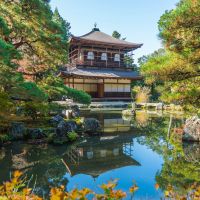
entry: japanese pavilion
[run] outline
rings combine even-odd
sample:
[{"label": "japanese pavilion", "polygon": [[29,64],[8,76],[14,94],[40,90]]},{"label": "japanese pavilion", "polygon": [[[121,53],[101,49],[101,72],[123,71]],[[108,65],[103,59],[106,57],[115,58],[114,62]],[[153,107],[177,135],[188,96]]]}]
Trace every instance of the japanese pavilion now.
[{"label": "japanese pavilion", "polygon": [[141,79],[141,76],[135,71],[133,71],[133,68],[127,64],[126,60],[127,56],[133,56],[133,51],[142,46],[142,44],[131,43],[124,40],[117,39],[100,31],[96,26],[92,31],[80,37],[72,36],[70,40],[69,59],[69,64],[67,64],[65,69],[62,73],[65,83],[69,87],[84,91],[90,94],[93,98],[104,99],[130,99],[131,95],[131,91],[130,84],[132,81]]}]

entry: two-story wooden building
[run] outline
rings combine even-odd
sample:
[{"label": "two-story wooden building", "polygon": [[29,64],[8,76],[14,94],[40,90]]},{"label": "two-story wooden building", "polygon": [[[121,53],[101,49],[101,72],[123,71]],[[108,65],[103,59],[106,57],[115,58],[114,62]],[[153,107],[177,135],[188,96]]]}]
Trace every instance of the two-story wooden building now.
[{"label": "two-story wooden building", "polygon": [[88,93],[94,98],[111,99],[130,99],[131,94],[130,85],[131,81],[141,79],[141,76],[129,66],[126,61],[128,55],[130,56],[134,55],[132,53],[135,49],[140,48],[143,44],[137,44],[114,38],[113,37],[102,32],[98,28],[94,28],[91,32],[82,36],[78,37],[72,36],[70,41],[69,58],[69,63],[66,67],[66,70],[62,71],[62,75],[64,79],[67,86],[80,90],[86,91]]}]

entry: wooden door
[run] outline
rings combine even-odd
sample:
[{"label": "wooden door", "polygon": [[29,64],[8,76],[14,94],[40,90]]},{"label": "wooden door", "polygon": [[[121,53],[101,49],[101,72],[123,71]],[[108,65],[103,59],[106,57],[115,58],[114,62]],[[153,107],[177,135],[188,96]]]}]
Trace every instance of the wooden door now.
[{"label": "wooden door", "polygon": [[98,83],[98,88],[97,86],[98,92],[98,98],[103,98],[104,96],[104,84],[102,83]]}]

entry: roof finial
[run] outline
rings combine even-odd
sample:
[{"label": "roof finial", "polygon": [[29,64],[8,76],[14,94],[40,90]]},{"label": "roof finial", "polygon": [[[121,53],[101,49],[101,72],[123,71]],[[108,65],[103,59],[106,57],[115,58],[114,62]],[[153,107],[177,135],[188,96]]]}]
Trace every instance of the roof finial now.
[{"label": "roof finial", "polygon": [[98,27],[97,29],[97,23],[95,21],[94,27],[92,31],[100,31]]}]

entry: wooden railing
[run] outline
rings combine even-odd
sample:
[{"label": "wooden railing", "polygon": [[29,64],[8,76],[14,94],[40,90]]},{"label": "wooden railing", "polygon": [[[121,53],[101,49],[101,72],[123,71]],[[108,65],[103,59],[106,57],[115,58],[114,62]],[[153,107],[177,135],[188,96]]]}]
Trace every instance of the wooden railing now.
[{"label": "wooden railing", "polygon": [[127,63],[126,62],[122,57],[120,61],[114,61],[114,57],[107,57],[107,60],[101,60],[101,56],[94,56],[94,58],[93,60],[89,59],[86,58],[88,57],[84,55],[82,59],[81,60],[78,56],[78,54],[74,54],[69,58],[70,62],[73,66],[88,66],[97,67],[114,68],[126,68],[128,69],[133,67]]}]

